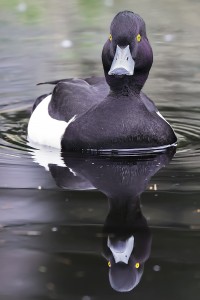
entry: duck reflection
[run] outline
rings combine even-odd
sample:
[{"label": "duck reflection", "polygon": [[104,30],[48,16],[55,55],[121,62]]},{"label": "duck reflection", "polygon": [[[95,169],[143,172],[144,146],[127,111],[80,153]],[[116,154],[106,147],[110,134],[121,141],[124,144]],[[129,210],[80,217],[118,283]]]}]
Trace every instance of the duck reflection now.
[{"label": "duck reflection", "polygon": [[147,186],[150,179],[156,172],[169,163],[175,152],[175,148],[170,148],[164,153],[155,154],[144,157],[114,157],[106,158],[90,156],[86,157],[68,156],[62,156],[67,169],[50,163],[49,169],[58,185],[69,189],[71,185],[75,189],[83,188],[86,189],[96,188],[107,196],[109,205],[109,211],[103,227],[103,255],[107,261],[110,285],[115,290],[121,292],[128,292],[138,285],[142,276],[145,262],[149,257],[151,249],[151,234],[146,220],[141,211],[140,196]]},{"label": "duck reflection", "polygon": [[145,262],[149,257],[151,249],[151,234],[147,224],[147,222],[141,211],[139,196],[136,195],[131,198],[121,198],[121,201],[113,199],[109,200],[110,210],[105,222],[104,229],[105,236],[103,248],[103,256],[107,259],[109,268],[109,280],[112,287],[117,291],[124,292],[129,291],[136,287],[140,281],[142,276]]},{"label": "duck reflection", "polygon": [[48,159],[48,152],[44,155],[40,152],[34,152],[34,160],[49,170],[57,185],[65,189],[74,190],[85,190],[98,189],[107,197],[109,210],[103,226],[102,239],[102,254],[106,261],[106,265],[108,269],[109,281],[112,288],[119,292],[127,292],[133,290],[139,283],[142,277],[145,263],[150,255],[152,238],[151,233],[146,220],[141,210],[140,197],[142,193],[146,188],[152,176],[171,161],[176,149],[174,148],[168,148],[166,152],[162,153],[149,154],[148,156],[117,157],[83,156],[81,157],[77,155],[74,156],[64,155],[58,159],[58,155],[54,158],[52,152],[50,154],[50,159]]}]

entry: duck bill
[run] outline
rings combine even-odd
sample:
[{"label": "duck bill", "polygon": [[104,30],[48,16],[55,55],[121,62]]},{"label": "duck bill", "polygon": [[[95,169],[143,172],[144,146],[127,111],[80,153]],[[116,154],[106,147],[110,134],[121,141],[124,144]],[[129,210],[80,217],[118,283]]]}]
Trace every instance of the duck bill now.
[{"label": "duck bill", "polygon": [[128,262],[134,247],[134,236],[129,237],[127,240],[123,241],[119,240],[115,241],[113,240],[108,236],[107,246],[109,247],[113,255],[115,263],[122,262],[126,264],[128,264]]},{"label": "duck bill", "polygon": [[121,76],[125,75],[130,76],[134,74],[134,70],[135,62],[132,57],[131,54],[129,45],[124,48],[122,48],[117,45],[116,52],[110,69],[108,73],[108,75]]}]

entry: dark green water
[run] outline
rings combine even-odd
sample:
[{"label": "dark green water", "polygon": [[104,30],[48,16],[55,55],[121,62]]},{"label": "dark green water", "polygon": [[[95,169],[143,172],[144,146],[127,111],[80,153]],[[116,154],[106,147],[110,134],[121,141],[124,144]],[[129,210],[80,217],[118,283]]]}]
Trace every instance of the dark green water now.
[{"label": "dark green water", "polygon": [[[11,1],[0,0],[0,207],[0,299],[78,299],[82,300],[105,299],[155,299],[198,300],[200,291],[200,241],[200,194],[199,190],[200,174],[200,110],[199,106],[200,84],[199,35],[200,25],[199,21],[200,5],[198,1],[181,0],[169,1],[56,1]],[[27,145],[26,130],[32,104],[37,96],[50,90],[48,86],[35,87],[36,83],[43,81],[71,77],[87,77],[91,75],[102,75],[101,57],[101,49],[109,33],[109,23],[117,11],[127,9],[138,12],[146,21],[148,36],[154,51],[154,64],[144,91],[154,100],[160,111],[171,124],[175,130],[179,140],[175,154],[173,148],[168,153],[136,159],[135,157],[129,158],[61,157],[59,153],[45,150],[35,151]],[[132,249],[128,265],[115,264],[112,252],[115,247],[121,248]]]}]

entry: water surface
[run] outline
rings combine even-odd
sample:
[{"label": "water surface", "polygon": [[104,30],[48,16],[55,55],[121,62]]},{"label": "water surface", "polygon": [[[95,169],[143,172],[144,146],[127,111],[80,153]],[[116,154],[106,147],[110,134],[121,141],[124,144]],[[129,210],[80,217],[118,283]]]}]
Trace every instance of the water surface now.
[{"label": "water surface", "polygon": [[[103,299],[193,299],[199,299],[200,283],[199,237],[200,233],[200,195],[199,191],[200,173],[200,117],[199,99],[200,85],[199,34],[200,26],[199,19],[200,5],[198,1],[181,0],[171,1],[79,1],[17,1],[0,1],[0,129],[0,279],[0,291],[1,299]],[[51,90],[49,86],[35,86],[38,82],[70,77],[87,77],[91,75],[102,76],[101,55],[102,46],[109,34],[109,24],[115,13],[123,9],[130,9],[140,14],[146,21],[148,34],[154,53],[154,64],[144,91],[154,100],[160,111],[174,128],[179,140],[176,152],[143,158],[124,159],[84,157],[60,157],[58,152],[45,154],[35,151],[27,145],[26,134],[27,123],[35,97]],[[123,265],[116,270],[108,240],[116,247],[124,247],[126,240],[129,250],[134,236],[134,246],[130,256],[131,267],[124,270]],[[122,289],[131,291],[121,293]],[[139,268],[134,267],[139,262]],[[123,284],[122,278],[127,278]]]}]

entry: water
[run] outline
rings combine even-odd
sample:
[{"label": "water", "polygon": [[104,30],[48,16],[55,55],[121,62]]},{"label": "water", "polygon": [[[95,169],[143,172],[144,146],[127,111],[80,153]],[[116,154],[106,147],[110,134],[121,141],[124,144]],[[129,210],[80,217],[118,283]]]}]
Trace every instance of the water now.
[{"label": "water", "polygon": [[[199,34],[200,26],[199,19],[200,5],[198,1],[181,0],[171,1],[81,1],[77,2],[67,1],[6,1],[0,0],[0,122],[1,126],[0,145],[0,299],[80,299],[84,300],[97,299],[199,299],[200,281],[199,237],[200,233],[200,196],[199,192],[200,172],[200,118],[199,97],[200,87]],[[156,155],[138,159],[81,157],[67,156],[63,158],[56,152],[35,151],[26,143],[26,130],[32,104],[35,97],[50,90],[49,86],[34,86],[38,82],[70,77],[86,77],[90,75],[102,75],[102,69],[100,57],[102,45],[109,34],[109,24],[114,14],[124,8],[136,11],[145,19],[149,36],[154,52],[154,64],[145,88],[146,93],[155,101],[161,112],[172,125],[175,130],[179,140],[175,156],[173,148],[166,154]],[[127,249],[126,255],[130,257],[127,268],[113,262],[116,249]],[[122,289],[130,292],[121,293]]]}]

